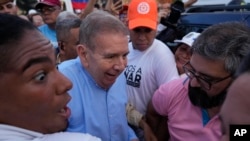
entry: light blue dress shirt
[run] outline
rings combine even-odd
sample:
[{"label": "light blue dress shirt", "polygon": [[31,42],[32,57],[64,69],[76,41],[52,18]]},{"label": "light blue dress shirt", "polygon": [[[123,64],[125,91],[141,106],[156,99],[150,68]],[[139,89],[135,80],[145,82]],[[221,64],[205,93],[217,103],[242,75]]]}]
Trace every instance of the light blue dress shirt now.
[{"label": "light blue dress shirt", "polygon": [[78,58],[71,60],[63,62],[59,66],[59,70],[71,80],[73,84],[73,88],[69,92],[72,98],[68,106],[71,108],[71,115],[69,119],[69,125],[66,131],[89,133],[100,138],[104,141],[127,141],[137,138],[133,130],[128,126],[126,116],[126,110],[127,96],[126,91],[125,78],[122,74],[118,77],[116,81],[108,90],[104,90],[103,88],[99,87],[89,73],[85,70],[81,64],[79,57]]}]

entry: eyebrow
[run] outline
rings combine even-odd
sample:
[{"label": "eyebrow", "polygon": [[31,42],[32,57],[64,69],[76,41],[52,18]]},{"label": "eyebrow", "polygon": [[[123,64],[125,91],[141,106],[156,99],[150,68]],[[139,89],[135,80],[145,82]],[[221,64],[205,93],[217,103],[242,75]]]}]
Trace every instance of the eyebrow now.
[{"label": "eyebrow", "polygon": [[50,59],[47,57],[42,57],[38,58],[31,59],[23,66],[22,70],[23,72],[30,67],[35,64],[37,64],[47,62],[52,62],[51,59]]},{"label": "eyebrow", "polygon": [[[208,77],[214,79],[220,79],[213,76],[208,75],[200,72],[198,72],[199,76]],[[189,63],[192,69],[197,73],[197,72],[191,64],[192,63]]]}]

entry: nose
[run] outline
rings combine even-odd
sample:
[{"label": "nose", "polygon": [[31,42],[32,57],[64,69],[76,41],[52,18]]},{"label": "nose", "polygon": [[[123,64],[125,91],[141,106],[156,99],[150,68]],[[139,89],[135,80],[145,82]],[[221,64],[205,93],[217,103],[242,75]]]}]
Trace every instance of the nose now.
[{"label": "nose", "polygon": [[42,9],[40,10],[42,11],[40,11],[42,15],[47,15],[51,13],[52,12],[48,9],[44,8]]},{"label": "nose", "polygon": [[190,54],[191,51],[186,51],[183,56],[184,56],[185,59],[190,60],[191,56],[191,52]]},{"label": "nose", "polygon": [[146,35],[144,32],[140,32],[139,34],[138,32],[138,38],[141,40],[147,39],[146,38],[145,34]]},{"label": "nose", "polygon": [[58,83],[58,89],[56,90],[58,90],[57,94],[64,94],[69,90],[72,88],[72,82],[65,76],[60,72],[58,70],[58,77],[60,77],[56,80]]},{"label": "nose", "polygon": [[188,53],[186,52],[185,52],[182,54],[183,58],[187,58],[188,57]]},{"label": "nose", "polygon": [[43,15],[47,15],[51,13],[47,10],[45,10],[41,11],[42,16]]},{"label": "nose", "polygon": [[114,69],[118,71],[123,71],[125,68],[127,64],[127,58],[122,56],[122,57],[117,58],[117,59],[114,65]]},{"label": "nose", "polygon": [[194,78],[190,78],[190,85],[193,87],[201,87],[200,83],[197,79],[196,77],[192,77]]}]

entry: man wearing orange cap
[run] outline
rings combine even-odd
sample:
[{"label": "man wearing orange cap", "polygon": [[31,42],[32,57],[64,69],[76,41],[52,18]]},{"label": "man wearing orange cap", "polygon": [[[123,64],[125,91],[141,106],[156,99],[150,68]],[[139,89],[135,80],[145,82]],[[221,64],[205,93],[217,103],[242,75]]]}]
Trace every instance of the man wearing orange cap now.
[{"label": "man wearing orange cap", "polygon": [[15,4],[14,5],[14,0],[0,0],[0,13],[5,13],[15,15],[17,15],[17,8]]},{"label": "man wearing orange cap", "polygon": [[[169,81],[179,77],[177,70],[175,61],[173,53],[170,50],[165,44],[155,38],[156,34],[157,22],[158,17],[157,4],[156,0],[132,0],[129,5],[128,10],[128,27],[130,31],[130,37],[131,41],[129,45],[128,64],[123,74],[126,76],[126,81],[128,93],[129,102],[143,115],[145,115],[148,103],[152,96],[154,92],[161,84]],[[136,131],[141,139],[140,131],[137,132],[137,127]]]},{"label": "man wearing orange cap", "polygon": [[56,21],[56,20],[58,16],[61,11],[61,4],[60,0],[41,0],[35,7],[36,10],[40,12],[45,24],[39,27],[39,29],[45,37],[49,39],[53,45],[56,50],[58,51],[58,46],[55,29]]}]

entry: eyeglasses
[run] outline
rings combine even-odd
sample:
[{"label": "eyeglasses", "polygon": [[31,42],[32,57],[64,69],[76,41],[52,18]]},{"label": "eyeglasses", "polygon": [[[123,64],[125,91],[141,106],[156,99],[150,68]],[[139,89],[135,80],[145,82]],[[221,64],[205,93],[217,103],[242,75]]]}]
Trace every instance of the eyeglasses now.
[{"label": "eyeglasses", "polygon": [[223,78],[222,78],[215,80],[209,80],[200,76],[201,75],[197,75],[195,71],[190,64],[190,62],[186,62],[188,63],[184,64],[183,68],[186,75],[191,79],[193,79],[195,77],[200,84],[201,86],[202,87],[208,90],[210,90],[212,85],[213,85],[229,78],[232,76],[231,74]]},{"label": "eyeglasses", "polygon": [[51,13],[53,12],[57,9],[54,7],[44,7],[36,10],[39,11],[37,12],[44,13],[46,12]]}]

